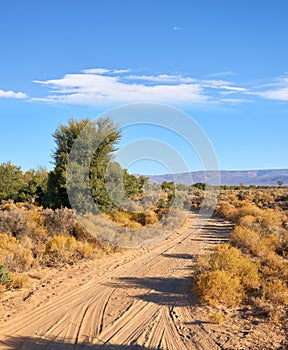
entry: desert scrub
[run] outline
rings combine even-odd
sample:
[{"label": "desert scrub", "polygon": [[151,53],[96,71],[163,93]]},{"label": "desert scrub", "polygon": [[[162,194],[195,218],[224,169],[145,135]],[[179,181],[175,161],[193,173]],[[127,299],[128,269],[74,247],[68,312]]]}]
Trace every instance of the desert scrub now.
[{"label": "desert scrub", "polygon": [[229,306],[235,306],[242,302],[244,295],[244,289],[242,285],[239,277],[232,274],[232,273],[222,270],[216,270],[210,271],[198,275],[195,288],[195,292],[199,295],[202,302],[211,305],[217,305],[221,304]]},{"label": "desert scrub", "polygon": [[5,265],[1,264],[0,265],[0,294],[8,290],[15,289],[19,289],[23,287],[27,282],[29,278],[25,275],[19,274],[14,274],[10,273]]},{"label": "desert scrub", "polygon": [[26,226],[25,235],[31,238],[34,243],[37,244],[45,243],[48,239],[49,234],[45,226],[44,225],[45,218],[43,215],[42,208],[40,207],[34,207],[26,212]]},{"label": "desert scrub", "polygon": [[66,236],[71,236],[75,235],[75,232],[77,223],[77,219],[75,211],[71,209],[67,208],[62,208],[60,209],[54,209],[56,210],[48,209],[44,209],[42,213],[44,218],[44,225],[48,232],[50,236],[55,236],[59,235]]},{"label": "desert scrub", "polygon": [[27,214],[26,210],[20,209],[12,202],[8,202],[7,204],[6,202],[0,205],[0,232],[10,234],[16,237],[21,237],[19,236],[23,235],[26,230],[26,218],[27,220],[26,214]]},{"label": "desert scrub", "polygon": [[25,274],[18,274],[12,273],[11,276],[12,280],[9,287],[12,289],[20,289],[24,287],[29,281],[29,277]]},{"label": "desert scrub", "polygon": [[144,227],[142,226],[152,225],[158,222],[158,217],[155,211],[151,210],[135,212],[131,212],[121,211],[119,210],[117,211],[111,215],[111,219],[117,224],[124,227],[133,228],[139,228]]},{"label": "desert scrub", "polygon": [[32,244],[31,239],[27,237],[23,237],[23,238],[19,240],[12,236],[8,234],[3,234],[3,232],[0,236],[0,263],[8,267],[9,270],[17,273],[29,270],[33,264],[34,260],[32,253]]},{"label": "desert scrub", "polygon": [[278,305],[288,305],[288,291],[287,282],[284,281],[280,279],[277,279],[273,281],[265,281],[265,283],[263,283],[263,294],[262,299],[267,300],[275,306]]},{"label": "desert scrub", "polygon": [[226,320],[224,316],[220,313],[213,313],[209,315],[209,318],[210,322],[215,324],[220,325],[224,323],[225,323]]},{"label": "desert scrub", "polygon": [[74,237],[55,236],[47,243],[46,250],[44,258],[45,262],[48,266],[57,266],[65,264],[72,264],[81,259],[86,258],[91,258],[95,256],[99,252],[98,248],[87,242],[81,242],[77,241]]},{"label": "desert scrub", "polygon": [[226,243],[224,244],[218,245],[214,253],[209,256],[199,258],[199,269],[196,274],[195,279],[194,291],[199,295],[202,302],[212,305],[222,304],[229,306],[235,306],[243,301],[247,296],[247,292],[259,288],[260,284],[260,278],[257,263],[252,262],[239,250]]},{"label": "desert scrub", "polygon": [[12,281],[12,278],[10,272],[9,273],[5,265],[1,264],[0,265],[0,285],[4,286],[6,290],[7,285],[8,287]]},{"label": "desert scrub", "polygon": [[[284,211],[268,208],[276,194],[256,193],[252,192],[248,195],[240,196],[234,193],[222,197],[218,209],[218,214],[236,224],[230,238],[230,244],[220,244],[212,254],[199,258],[199,268],[195,276],[195,290],[203,302],[214,305],[221,304],[233,306],[239,303],[250,303],[257,309],[264,309],[266,315],[274,319],[285,313],[288,303],[288,267],[287,254],[288,240],[287,217]],[[248,202],[250,196],[252,202]]]}]

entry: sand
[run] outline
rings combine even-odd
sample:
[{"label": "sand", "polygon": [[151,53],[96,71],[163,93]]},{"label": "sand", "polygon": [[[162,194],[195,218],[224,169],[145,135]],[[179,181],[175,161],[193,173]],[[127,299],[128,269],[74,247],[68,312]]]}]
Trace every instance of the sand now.
[{"label": "sand", "polygon": [[[21,291],[5,293],[1,303],[0,349],[25,349],[29,350],[74,349],[167,349],[171,350],[198,349],[212,350],[217,349],[288,349],[285,329],[276,323],[252,316],[248,308],[230,309],[220,308],[216,310],[212,308],[200,305],[191,288],[191,276],[197,264],[197,256],[211,250],[216,243],[226,241],[232,226],[223,220],[212,218],[201,231],[194,226],[196,215],[191,213],[184,225],[167,239],[150,247],[124,251],[93,261],[85,261],[73,266],[35,271],[31,271],[31,283]],[[223,314],[226,320],[224,324],[218,325],[211,323],[211,315],[216,312]]]}]

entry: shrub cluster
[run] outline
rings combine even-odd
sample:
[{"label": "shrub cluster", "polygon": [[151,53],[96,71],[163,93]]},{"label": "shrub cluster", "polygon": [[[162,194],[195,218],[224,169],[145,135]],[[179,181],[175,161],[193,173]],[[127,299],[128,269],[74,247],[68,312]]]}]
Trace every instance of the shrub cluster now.
[{"label": "shrub cluster", "polygon": [[72,264],[81,259],[94,257],[96,255],[109,253],[114,251],[113,248],[101,243],[94,237],[89,234],[79,223],[73,210],[65,208],[53,210],[35,206],[30,204],[20,203],[15,203],[12,201],[3,202],[0,206],[0,292],[9,288],[18,288],[22,286],[27,279],[26,273],[33,267],[42,266],[57,266],[65,264]]},{"label": "shrub cluster", "polygon": [[196,280],[195,289],[197,293],[201,296],[202,301],[213,305],[221,303],[230,306],[234,306],[243,301],[246,296],[246,294],[258,288],[260,284],[260,278],[257,264],[255,264],[244,254],[239,250],[229,244],[221,244],[223,245],[218,245],[216,251],[208,257],[199,258],[199,269]]},{"label": "shrub cluster", "polygon": [[[230,243],[219,245],[212,254],[199,258],[199,268],[195,276],[195,289],[203,302],[214,305],[219,304],[234,306],[246,302],[252,303],[258,307],[263,307],[271,317],[275,316],[275,310],[288,306],[288,242],[287,219],[285,212],[278,209],[269,208],[267,204],[271,199],[270,195],[255,193],[245,198],[239,198],[239,194],[226,193],[219,202],[218,214],[235,224],[234,229],[231,234]],[[263,198],[267,199],[267,203],[263,204]]]}]

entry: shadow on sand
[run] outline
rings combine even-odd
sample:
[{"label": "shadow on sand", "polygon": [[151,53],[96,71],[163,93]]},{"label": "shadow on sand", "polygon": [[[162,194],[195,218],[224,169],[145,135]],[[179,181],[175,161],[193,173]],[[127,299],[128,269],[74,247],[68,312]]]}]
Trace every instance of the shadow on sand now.
[{"label": "shadow on sand", "polygon": [[153,350],[148,348],[134,344],[128,345],[116,345],[102,344],[98,345],[92,344],[75,344],[53,339],[30,338],[28,337],[11,337],[7,340],[0,342],[0,349],[11,350],[72,350]]},{"label": "shadow on sand", "polygon": [[[136,298],[147,302],[151,302],[163,306],[165,305],[170,307],[175,306],[181,307],[191,305],[191,293],[188,292],[191,287],[191,279],[187,277],[187,278],[133,278],[124,277],[118,279],[117,287],[126,289],[133,288],[139,289],[140,293],[136,297]],[[195,300],[192,304],[196,304]],[[143,293],[143,289],[146,290]]]}]

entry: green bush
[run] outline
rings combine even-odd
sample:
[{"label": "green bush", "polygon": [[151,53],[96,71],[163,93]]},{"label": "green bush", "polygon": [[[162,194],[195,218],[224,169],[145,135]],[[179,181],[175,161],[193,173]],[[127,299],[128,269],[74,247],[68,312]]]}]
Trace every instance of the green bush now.
[{"label": "green bush", "polygon": [[11,275],[8,271],[5,265],[1,264],[0,265],[0,284],[5,286],[9,285],[12,281],[12,279]]}]

